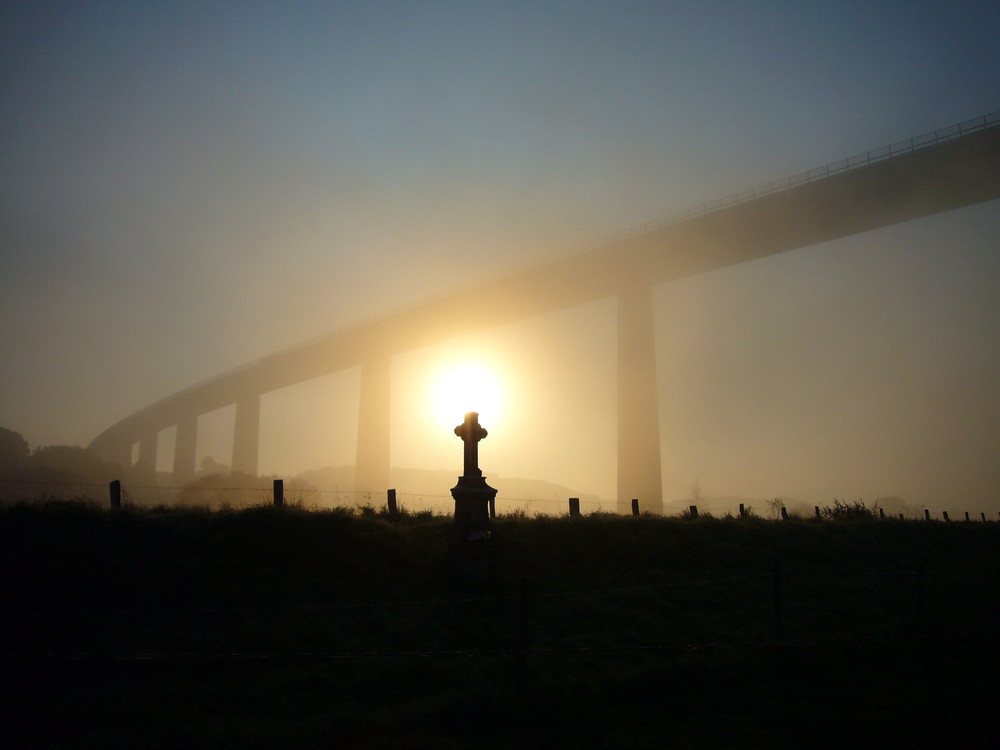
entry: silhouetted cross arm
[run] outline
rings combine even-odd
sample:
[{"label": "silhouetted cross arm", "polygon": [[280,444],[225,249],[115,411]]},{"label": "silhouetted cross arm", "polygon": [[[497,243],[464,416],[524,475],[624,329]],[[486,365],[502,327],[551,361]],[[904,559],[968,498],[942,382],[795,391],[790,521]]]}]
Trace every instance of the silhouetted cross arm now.
[{"label": "silhouetted cross arm", "polygon": [[478,422],[478,412],[470,412],[465,415],[464,423],[456,427],[454,431],[464,442],[464,477],[483,476],[478,466],[478,442],[486,437],[488,433]]}]

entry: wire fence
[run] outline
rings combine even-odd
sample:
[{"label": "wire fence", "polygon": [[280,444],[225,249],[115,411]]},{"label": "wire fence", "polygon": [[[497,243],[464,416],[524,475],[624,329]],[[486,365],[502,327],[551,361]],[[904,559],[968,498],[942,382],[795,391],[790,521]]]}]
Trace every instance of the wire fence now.
[{"label": "wire fence", "polygon": [[[255,662],[496,659],[513,661],[521,685],[542,660],[626,658],[716,650],[835,648],[849,644],[925,643],[937,640],[985,639],[1000,620],[1000,571],[996,560],[942,558],[929,565],[906,556],[880,553],[878,567],[869,569],[856,561],[805,554],[786,560],[710,563],[703,569],[665,565],[642,574],[609,575],[599,585],[572,577],[538,571],[521,576],[520,583],[460,596],[395,595],[369,597],[331,593],[322,600],[226,602],[148,598],[145,606],[119,606],[116,596],[90,597],[83,606],[59,604],[54,611],[9,597],[0,619],[7,646],[0,650],[0,663],[67,662]],[[214,489],[237,492],[248,488],[231,486]],[[165,488],[137,485],[134,490]]]},{"label": "wire fence", "polygon": [[[37,479],[0,479],[0,504],[36,500],[72,499],[119,507],[122,503],[139,507],[167,506],[236,509],[267,505],[288,505],[315,511],[338,509],[398,514],[450,515],[455,508],[451,493],[406,492],[393,489],[377,492],[339,488],[315,488],[300,482],[261,477],[252,485],[241,485],[231,482],[229,477],[219,474],[217,484],[118,482],[111,483],[52,481]],[[753,506],[734,502],[710,503],[708,508],[674,502],[668,507],[648,508],[639,498],[625,504],[615,500],[568,497],[506,497],[501,494],[494,503],[493,515],[508,516],[653,515],[692,518],[706,517],[775,520],[835,519],[837,503],[847,507],[850,518],[850,505],[835,498],[832,506],[807,506],[801,502],[791,511],[779,500],[761,500]],[[859,515],[886,520],[993,522],[1000,520],[1000,512],[939,510],[934,511],[921,505],[908,505],[901,511],[887,512],[875,502],[868,507],[860,500],[855,505]]]}]

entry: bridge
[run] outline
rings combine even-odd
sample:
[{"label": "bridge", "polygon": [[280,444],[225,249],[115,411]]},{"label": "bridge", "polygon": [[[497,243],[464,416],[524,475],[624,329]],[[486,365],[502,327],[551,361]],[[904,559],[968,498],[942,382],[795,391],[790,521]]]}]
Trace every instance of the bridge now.
[{"label": "bridge", "polygon": [[620,510],[636,497],[652,512],[663,508],[651,287],[656,284],[1000,198],[1000,111],[748,190],[610,238],[583,251],[565,255],[289,348],[182,390],[124,418],[94,439],[89,447],[108,460],[131,466],[133,446],[138,443],[138,468],[155,471],[158,431],[177,425],[173,470],[179,482],[194,476],[198,416],[236,403],[231,469],[251,474],[257,473],[261,394],[348,368],[361,366],[360,404],[356,464],[357,490],[374,491],[389,487],[390,379],[391,358],[398,353],[612,296],[617,301],[618,371],[618,414],[617,499]]}]

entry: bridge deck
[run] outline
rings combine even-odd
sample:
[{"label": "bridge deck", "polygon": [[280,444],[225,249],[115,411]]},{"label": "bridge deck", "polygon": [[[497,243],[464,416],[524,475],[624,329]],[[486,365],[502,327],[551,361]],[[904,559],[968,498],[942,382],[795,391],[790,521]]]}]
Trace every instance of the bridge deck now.
[{"label": "bridge deck", "polygon": [[190,416],[205,413],[240,400],[422,346],[660,283],[966,206],[1000,198],[1000,127],[989,128],[870,164],[610,242],[585,253],[562,258],[351,329],[274,354],[181,391],[127,417],[105,431],[91,443],[91,448],[107,456],[123,456],[124,446]]}]

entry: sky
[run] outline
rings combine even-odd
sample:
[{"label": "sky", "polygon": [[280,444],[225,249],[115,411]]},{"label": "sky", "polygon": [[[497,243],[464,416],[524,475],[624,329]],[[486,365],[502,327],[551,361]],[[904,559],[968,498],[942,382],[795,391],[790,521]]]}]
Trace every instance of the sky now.
[{"label": "sky", "polygon": [[[126,415],[194,383],[323,333],[727,194],[1000,109],[1000,7],[994,2],[260,2],[109,2],[7,3],[0,13],[0,421],[36,446],[87,443]],[[996,201],[654,287],[665,499],[691,494],[800,498],[808,504],[897,494],[915,503],[1000,511],[999,302],[1000,205]],[[487,474],[544,479],[609,498],[615,495],[615,319],[612,299],[397,356],[393,362],[392,464],[435,469],[460,465],[460,444],[430,413],[430,394],[444,369],[471,359],[493,368],[505,393],[479,456]],[[353,462],[359,372],[350,370],[263,397],[260,471],[282,473]],[[231,408],[201,418],[198,453],[226,462]]]}]

